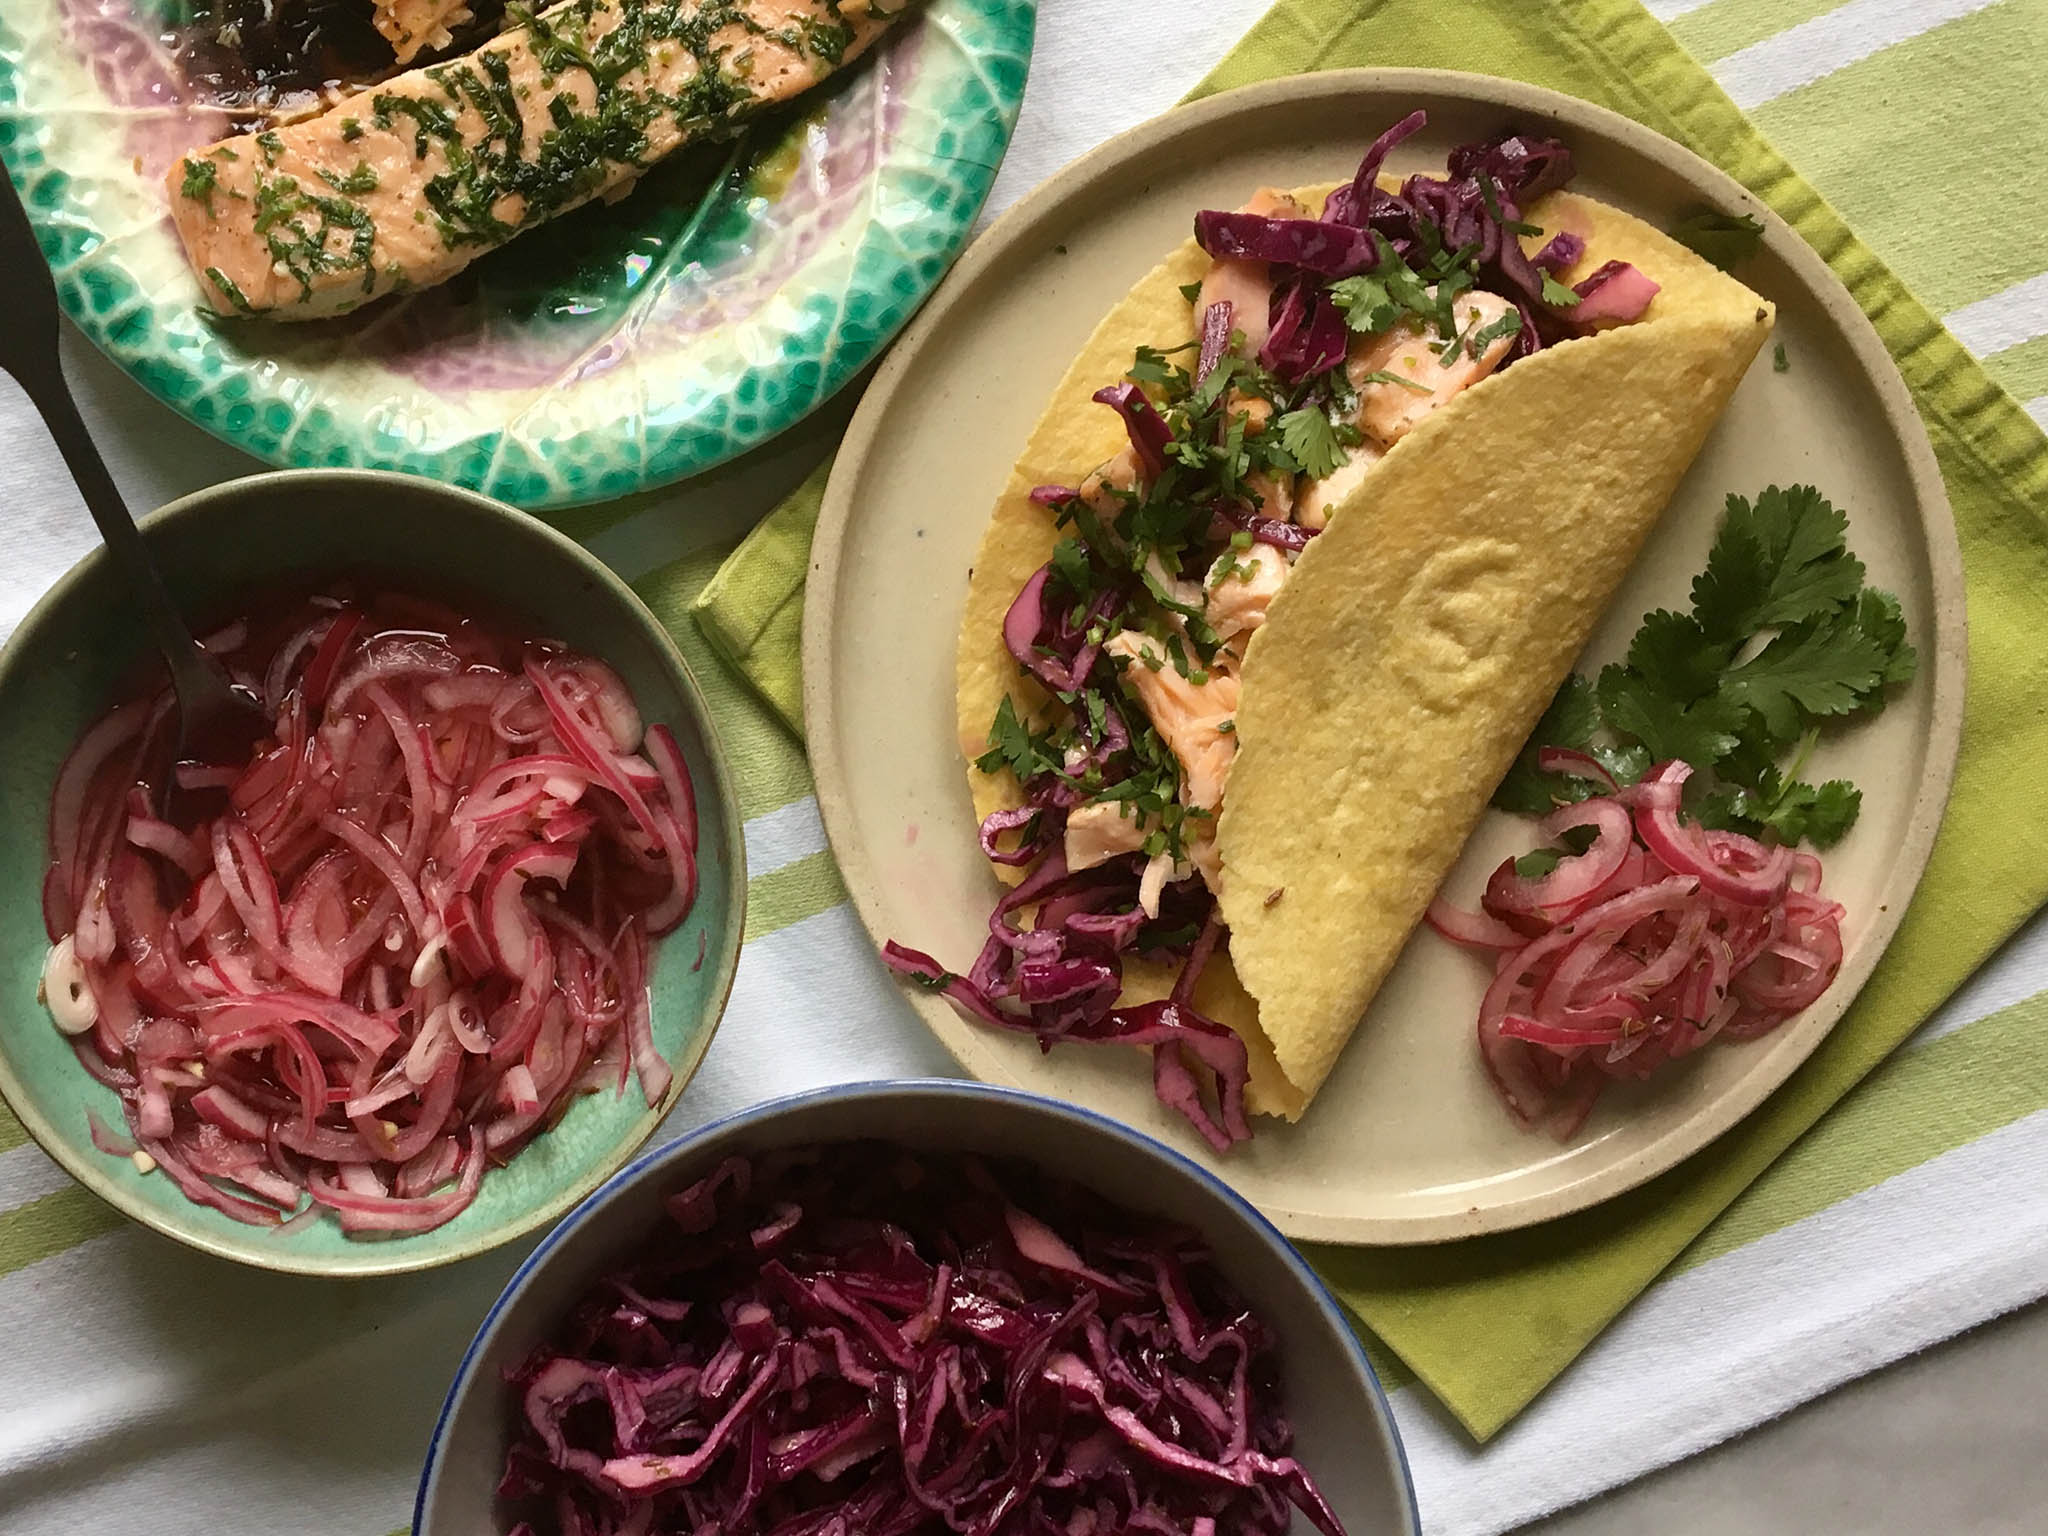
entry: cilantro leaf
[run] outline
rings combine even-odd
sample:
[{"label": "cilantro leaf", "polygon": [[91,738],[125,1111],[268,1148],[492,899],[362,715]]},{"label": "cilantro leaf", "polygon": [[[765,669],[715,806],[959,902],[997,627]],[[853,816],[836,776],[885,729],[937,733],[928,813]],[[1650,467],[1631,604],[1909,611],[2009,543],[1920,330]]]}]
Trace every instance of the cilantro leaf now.
[{"label": "cilantro leaf", "polygon": [[1901,605],[1895,594],[1875,589],[1865,589],[1859,596],[1855,620],[1857,627],[1882,650],[1886,658],[1882,682],[1887,686],[1908,683],[1917,672],[1917,653],[1906,641],[1906,625]]},{"label": "cilantro leaf", "polygon": [[1375,232],[1374,239],[1378,259],[1374,270],[1393,303],[1410,313],[1422,317],[1429,317],[1436,312],[1437,301],[1430,293],[1424,279],[1411,268],[1384,236]]},{"label": "cilantro leaf", "polygon": [[1733,654],[1731,646],[1709,640],[1698,621],[1690,615],[1659,610],[1646,615],[1627,653],[1628,666],[1650,687],[1686,706],[1714,692]]},{"label": "cilantro leaf", "polygon": [[1012,698],[1006,694],[999,705],[986,739],[989,750],[976,759],[975,768],[988,775],[1008,768],[1021,783],[1060,766],[1061,758],[1053,751],[1049,737],[1033,733],[1018,715]]},{"label": "cilantro leaf", "polygon": [[1738,831],[1754,837],[1769,837],[1790,847],[1804,840],[1824,849],[1838,842],[1854,823],[1860,810],[1861,792],[1844,780],[1831,780],[1817,786],[1796,780],[1782,782],[1773,769],[1758,788],[1722,783],[1704,796],[1692,810],[1693,818],[1709,828]]},{"label": "cilantro leaf", "polygon": [[1169,362],[1175,355],[1186,352],[1198,344],[1191,342],[1178,347],[1164,350],[1141,344],[1135,350],[1133,363],[1126,371],[1126,377],[1136,382],[1164,389],[1179,384],[1185,376],[1185,370]]},{"label": "cilantro leaf", "polygon": [[1655,761],[1679,758],[1704,770],[1736,746],[1743,715],[1737,704],[1717,695],[1688,705],[1664,695],[1630,667],[1614,663],[1601,671],[1596,690],[1604,720],[1611,728],[1641,742]]},{"label": "cilantro leaf", "polygon": [[1597,740],[1585,749],[1608,771],[1618,784],[1627,785],[1637,782],[1646,774],[1656,761],[1649,749],[1638,742],[1627,742],[1612,746]]},{"label": "cilantro leaf", "polygon": [[1067,536],[1055,544],[1050,561],[1055,579],[1064,589],[1081,598],[1091,598],[1100,589],[1101,583],[1090,561],[1085,547],[1079,539]]},{"label": "cilantro leaf", "polygon": [[1670,231],[1672,238],[1725,271],[1754,256],[1761,247],[1765,226],[1750,215],[1729,215],[1710,209],[1703,209],[1679,221]]},{"label": "cilantro leaf", "polygon": [[1170,375],[1168,367],[1163,357],[1155,349],[1140,346],[1132,364],[1126,369],[1126,377],[1136,382],[1163,387],[1168,383]]},{"label": "cilantro leaf", "polygon": [[1790,371],[1790,362],[1785,346],[1782,342],[1777,342],[1773,350],[1773,372],[1784,373]]},{"label": "cilantro leaf", "polygon": [[1544,747],[1587,748],[1600,724],[1600,710],[1590,683],[1576,673],[1568,677],[1540,718],[1531,737],[1495,791],[1492,802],[1501,809],[1528,815],[1544,815],[1560,804],[1586,799],[1599,788],[1596,782],[1542,771],[1538,758]]},{"label": "cilantro leaf", "polygon": [[1694,612],[1707,636],[1738,645],[1760,629],[1826,616],[1857,595],[1865,568],[1845,547],[1846,518],[1811,486],[1772,487],[1759,494],[1754,503],[1731,495],[1705,570],[1692,585]]},{"label": "cilantro leaf", "polygon": [[1770,732],[1760,717],[1748,712],[1738,735],[1738,744],[1715,765],[1715,771],[1722,780],[1750,787],[1761,787],[1776,770],[1777,761],[1785,746],[1784,740]]},{"label": "cilantro leaf", "polygon": [[[1805,797],[1805,819],[1797,834],[1821,849],[1827,849],[1839,841],[1853,825],[1860,811],[1861,791],[1845,780],[1831,780],[1811,789]],[[1795,840],[1794,836],[1786,835],[1787,843]],[[1800,790],[1809,790],[1809,786],[1799,785]]]},{"label": "cilantro leaf", "polygon": [[1758,653],[1730,670],[1720,683],[1720,700],[1755,711],[1772,735],[1786,744],[1799,736],[1811,720],[1851,713],[1881,688],[1888,659],[1883,647],[1853,622],[1796,626],[1783,630]]},{"label": "cilantro leaf", "polygon": [[1344,314],[1348,328],[1353,332],[1375,334],[1391,328],[1401,316],[1401,308],[1390,296],[1384,283],[1370,273],[1362,273],[1332,284],[1327,291],[1332,300]]},{"label": "cilantro leaf", "polygon": [[[1437,282],[1432,307],[1438,340],[1452,343],[1452,347],[1440,352],[1440,359],[1447,362],[1455,353],[1455,346],[1463,340],[1456,316],[1456,300],[1473,285],[1473,274],[1469,268],[1459,265]],[[1476,326],[1476,319],[1464,329],[1468,332]]]},{"label": "cilantro leaf", "polygon": [[218,167],[213,161],[204,158],[196,159],[188,158],[182,162],[183,177],[180,190],[181,197],[200,201],[212,212],[211,199],[217,183]]},{"label": "cilantro leaf", "polygon": [[1359,377],[1356,382],[1361,388],[1368,384],[1389,384],[1426,395],[1434,392],[1427,386],[1407,376],[1387,370],[1376,370]]},{"label": "cilantro leaf", "polygon": [[1285,413],[1278,418],[1282,446],[1299,467],[1300,472],[1312,479],[1319,479],[1329,475],[1346,461],[1347,456],[1337,441],[1334,427],[1325,411],[1315,406],[1304,406]]},{"label": "cilantro leaf", "polygon": [[1560,308],[1570,308],[1581,302],[1581,296],[1572,288],[1560,282],[1550,273],[1545,271],[1541,273],[1541,301],[1547,305]]}]

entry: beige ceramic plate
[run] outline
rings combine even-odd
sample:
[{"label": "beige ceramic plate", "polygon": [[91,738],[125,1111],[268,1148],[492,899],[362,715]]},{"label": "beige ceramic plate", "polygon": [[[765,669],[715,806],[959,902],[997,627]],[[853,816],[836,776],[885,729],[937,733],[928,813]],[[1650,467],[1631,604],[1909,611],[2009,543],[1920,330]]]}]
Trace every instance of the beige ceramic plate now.
[{"label": "beige ceramic plate", "polygon": [[[954,638],[969,567],[989,509],[1044,400],[1101,315],[1188,232],[1195,209],[1239,204],[1253,186],[1322,183],[1348,176],[1372,135],[1420,105],[1431,125],[1394,155],[1394,170],[1440,168],[1447,148],[1515,124],[1560,133],[1577,154],[1580,189],[1664,226],[1702,203],[1763,218],[1766,248],[1739,275],[1775,302],[1790,371],[1775,374],[1768,349],[1737,395],[1588,648],[1587,665],[1619,657],[1645,610],[1684,603],[1727,493],[1810,480],[1850,514],[1852,547],[1903,602],[1923,669],[1880,718],[1834,735],[1813,769],[1855,779],[1866,793],[1860,826],[1828,860],[1828,889],[1848,906],[1845,967],[1821,1005],[1758,1043],[1712,1049],[1651,1086],[1611,1092],[1571,1147],[1514,1128],[1484,1078],[1472,1036],[1484,968],[1426,931],[1413,940],[1303,1123],[1258,1122],[1254,1141],[1212,1164],[1292,1237],[1366,1243],[1429,1242],[1544,1220],[1607,1198],[1665,1170],[1737,1122],[1784,1080],[1836,1023],[1890,940],[1924,866],[1952,775],[1960,729],[1965,627],[1959,549],[1934,460],[1907,393],[1872,328],[1814,252],[1725,175],[1635,123],[1577,100],[1496,79],[1433,72],[1354,71],[1257,86],[1180,110],[1107,145],[1040,188],[975,246],[878,374],[838,458],[816,540],[804,633],[808,729],[826,827],[865,925],[964,968],[978,950],[998,887],[980,858],[953,723]],[[1054,1050],[963,1022],[942,1001],[918,995],[917,1008],[970,1073],[1108,1112],[1207,1159],[1196,1137],[1152,1099],[1149,1066],[1136,1052]],[[1490,814],[1448,884],[1469,902],[1492,865],[1529,845],[1528,823]]]}]

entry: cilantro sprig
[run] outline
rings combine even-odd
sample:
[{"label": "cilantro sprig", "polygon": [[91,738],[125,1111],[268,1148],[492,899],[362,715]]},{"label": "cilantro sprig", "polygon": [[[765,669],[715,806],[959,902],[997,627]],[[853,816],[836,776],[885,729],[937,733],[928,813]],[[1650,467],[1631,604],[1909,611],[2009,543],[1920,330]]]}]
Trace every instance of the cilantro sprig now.
[{"label": "cilantro sprig", "polygon": [[1603,668],[1596,680],[1569,677],[1494,796],[1501,808],[1533,815],[1600,792],[1596,781],[1541,770],[1538,755],[1546,745],[1586,751],[1621,783],[1635,782],[1653,762],[1677,758],[1694,766],[1687,810],[1704,825],[1827,848],[1849,830],[1860,808],[1860,791],[1844,780],[1812,784],[1800,778],[1821,731],[1828,724],[1881,709],[1888,690],[1911,679],[1918,664],[1896,596],[1864,585],[1865,568],[1846,546],[1846,517],[1811,486],[1769,487],[1752,501],[1731,495],[1705,568],[1693,583],[1690,611],[1646,614],[1624,660]]}]

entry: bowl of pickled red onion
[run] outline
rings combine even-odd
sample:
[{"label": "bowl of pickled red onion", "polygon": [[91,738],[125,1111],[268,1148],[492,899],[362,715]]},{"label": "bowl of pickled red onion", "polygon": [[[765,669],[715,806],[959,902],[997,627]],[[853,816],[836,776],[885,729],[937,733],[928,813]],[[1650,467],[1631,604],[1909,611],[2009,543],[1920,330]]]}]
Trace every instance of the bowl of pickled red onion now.
[{"label": "bowl of pickled red onion", "polygon": [[15,835],[0,846],[0,1095],[53,1160],[125,1214],[196,1248],[267,1269],[318,1274],[394,1273],[456,1261],[547,1224],[596,1188],[646,1141],[682,1092],[717,1027],[737,961],[745,904],[744,850],[728,775],[701,695],[672,637],[616,574],[548,525],[478,496],[406,477],[350,470],[260,474],[191,495],[142,520],[146,539],[201,641],[262,706],[263,736],[224,761],[179,758],[167,676],[102,552],[90,554],[45,596],[0,651],[0,722],[11,747],[0,776]]}]

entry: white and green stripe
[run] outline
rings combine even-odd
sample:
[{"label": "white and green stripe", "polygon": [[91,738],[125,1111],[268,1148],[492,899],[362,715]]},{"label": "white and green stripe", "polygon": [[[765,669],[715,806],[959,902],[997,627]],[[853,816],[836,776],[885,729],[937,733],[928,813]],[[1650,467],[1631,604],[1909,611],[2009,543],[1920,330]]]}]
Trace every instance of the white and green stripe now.
[{"label": "white and green stripe", "polygon": [[2038,201],[2023,193],[2048,155],[2048,113],[1998,107],[2007,81],[2025,102],[2048,67],[2048,0],[1652,0],[1650,8],[1751,115],[1767,138],[1813,183],[2036,421],[2048,426],[2048,244],[2041,237]]}]

